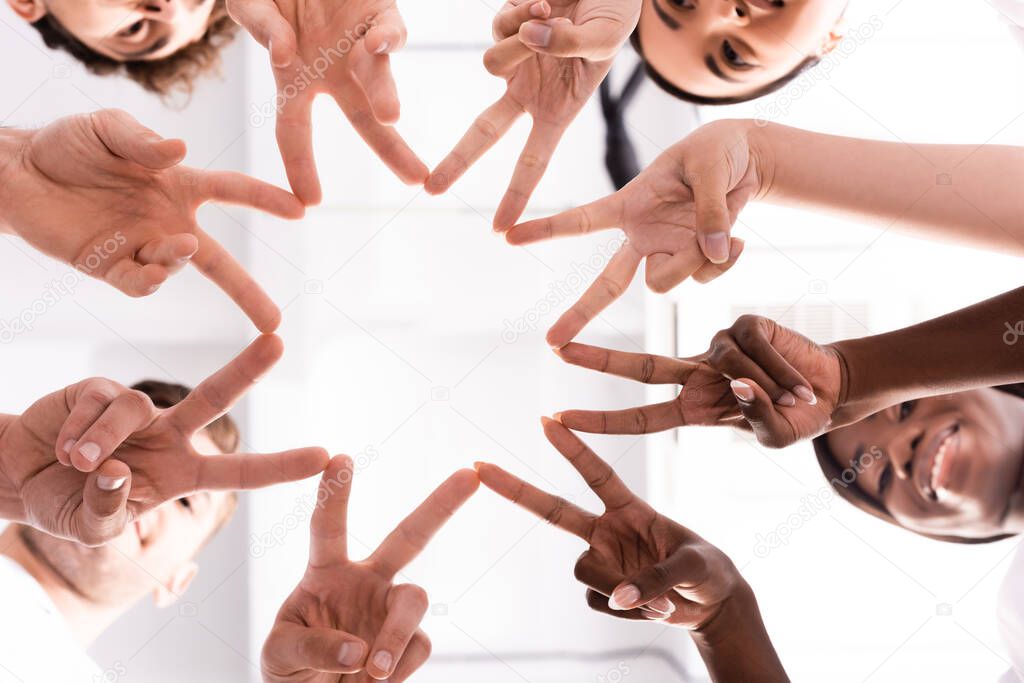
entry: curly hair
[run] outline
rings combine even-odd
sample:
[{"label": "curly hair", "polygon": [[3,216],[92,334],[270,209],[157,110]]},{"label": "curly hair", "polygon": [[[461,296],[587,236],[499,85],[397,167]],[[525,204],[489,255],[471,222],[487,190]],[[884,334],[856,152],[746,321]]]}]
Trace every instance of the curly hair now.
[{"label": "curly hair", "polygon": [[127,77],[142,86],[146,90],[165,97],[177,91],[189,95],[193,92],[196,79],[204,74],[219,71],[221,50],[235,38],[238,27],[228,14],[224,0],[216,0],[206,32],[201,38],[163,59],[155,60],[118,61],[94,51],[79,40],[50,13],[31,24],[40,34],[45,44],[52,49],[64,50],[80,62],[92,73],[101,76],[119,74]]}]

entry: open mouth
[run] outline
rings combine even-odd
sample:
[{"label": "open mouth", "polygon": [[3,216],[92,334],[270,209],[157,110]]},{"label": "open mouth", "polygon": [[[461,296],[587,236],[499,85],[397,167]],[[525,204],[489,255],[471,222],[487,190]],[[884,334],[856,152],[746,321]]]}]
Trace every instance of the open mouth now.
[{"label": "open mouth", "polygon": [[919,476],[919,480],[923,478],[923,491],[926,496],[933,501],[942,502],[950,498],[949,481],[952,467],[959,452],[960,434],[960,426],[957,424],[945,429],[933,438],[926,455],[926,459],[921,470],[923,476]]}]

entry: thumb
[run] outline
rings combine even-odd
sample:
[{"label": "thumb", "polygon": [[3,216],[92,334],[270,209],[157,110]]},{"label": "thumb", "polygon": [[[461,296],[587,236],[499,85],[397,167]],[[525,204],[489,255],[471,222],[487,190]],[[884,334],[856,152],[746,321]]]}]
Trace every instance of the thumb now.
[{"label": "thumb", "polygon": [[327,628],[305,627],[290,623],[278,623],[264,645],[263,654],[264,665],[270,668],[292,671],[312,670],[318,672],[341,673],[356,673],[362,669],[368,648],[363,640],[346,632]]},{"label": "thumb", "polygon": [[244,27],[258,42],[270,52],[272,65],[277,68],[286,68],[294,61],[297,51],[297,40],[293,28],[281,14],[277,4],[271,0],[228,0],[227,7],[229,14],[234,21]]},{"label": "thumb", "polygon": [[521,25],[518,35],[521,41],[536,52],[553,56],[568,58],[574,57],[595,61],[604,61],[613,58],[621,47],[628,33],[620,21],[612,19],[593,19],[579,25],[574,24],[567,18],[554,18],[556,19],[528,21]]},{"label": "thumb", "polygon": [[150,129],[144,126],[126,112],[119,110],[101,110],[91,115],[94,130],[102,143],[115,155],[123,159],[134,162],[153,170],[160,170],[172,167],[182,161],[186,153],[185,143],[180,140],[163,138]]},{"label": "thumb", "polygon": [[698,242],[705,256],[714,264],[723,264],[729,261],[731,241],[730,243],[731,220],[727,202],[728,188],[728,176],[720,163],[712,169],[691,174],[683,180],[693,192],[696,217],[696,230]]},{"label": "thumb", "polygon": [[127,465],[120,461],[108,459],[85,479],[84,504],[79,510],[77,524],[79,541],[87,545],[100,545],[121,533],[127,522],[127,501],[131,486],[131,472]]},{"label": "thumb", "polygon": [[760,443],[770,448],[780,448],[790,445],[794,440],[791,427],[778,411],[773,401],[757,383],[750,379],[735,379],[730,383],[730,387],[737,401],[740,410]]},{"label": "thumb", "polygon": [[626,610],[647,606],[659,612],[671,613],[675,607],[665,595],[673,592],[676,586],[683,585],[691,586],[698,585],[706,580],[708,572],[708,565],[700,551],[692,546],[684,545],[668,557],[628,578],[615,588],[609,600],[609,604],[613,609]]}]

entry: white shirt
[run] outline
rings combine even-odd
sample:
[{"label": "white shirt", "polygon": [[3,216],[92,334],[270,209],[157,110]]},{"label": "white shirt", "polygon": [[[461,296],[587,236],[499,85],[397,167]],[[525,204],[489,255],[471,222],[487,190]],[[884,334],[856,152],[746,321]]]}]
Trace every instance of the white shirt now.
[{"label": "white shirt", "polygon": [[74,637],[65,620],[44,590],[19,564],[4,556],[0,556],[0,634],[0,683],[98,683],[103,680],[100,669],[87,655],[83,647]]}]

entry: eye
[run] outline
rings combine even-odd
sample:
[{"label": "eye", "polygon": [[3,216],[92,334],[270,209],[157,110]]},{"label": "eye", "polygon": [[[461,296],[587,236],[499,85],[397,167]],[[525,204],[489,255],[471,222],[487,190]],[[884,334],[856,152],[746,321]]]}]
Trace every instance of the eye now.
[{"label": "eye", "polygon": [[678,9],[687,10],[692,10],[696,8],[692,0],[669,0],[669,3],[674,7]]},{"label": "eye", "polygon": [[893,475],[892,465],[887,463],[880,476],[878,482],[878,494],[879,498],[885,497],[884,496],[891,484]]},{"label": "eye", "polygon": [[728,40],[723,42],[722,49],[722,55],[726,62],[735,68],[742,69],[750,68],[753,66],[743,60],[743,59]]},{"label": "eye", "polygon": [[191,512],[192,508],[192,504],[188,498],[181,498],[175,501],[185,509]]},{"label": "eye", "polygon": [[901,422],[911,415],[915,407],[916,407],[917,401],[908,401],[900,404],[899,409],[899,420]]},{"label": "eye", "polygon": [[120,37],[126,37],[126,38],[135,36],[139,34],[145,26],[145,20],[139,20],[117,34]]}]

